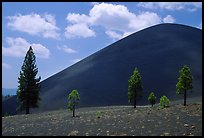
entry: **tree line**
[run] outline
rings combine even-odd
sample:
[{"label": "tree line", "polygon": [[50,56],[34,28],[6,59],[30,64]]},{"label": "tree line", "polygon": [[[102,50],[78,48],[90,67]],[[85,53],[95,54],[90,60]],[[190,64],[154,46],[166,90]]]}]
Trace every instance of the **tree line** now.
[{"label": "tree line", "polygon": [[[134,108],[136,108],[136,103],[137,99],[141,96],[142,89],[143,91],[142,84],[142,78],[137,68],[135,68],[133,72],[133,73],[128,81],[128,101],[134,105]],[[185,65],[184,65],[182,69],[179,71],[180,75],[178,79],[178,81],[176,85],[176,90],[177,88],[176,94],[184,94],[184,106],[186,106],[186,98],[187,90],[192,90],[193,88],[193,77],[191,74],[190,68]],[[148,100],[152,106],[154,105],[156,101],[156,97],[153,92],[151,92],[148,98]],[[170,103],[168,98],[165,95],[160,98],[160,104],[162,103],[166,103],[163,105],[167,106]]]},{"label": "tree line", "polygon": [[[31,46],[30,47],[26,54],[18,79],[17,99],[18,105],[17,110],[26,110],[26,114],[30,114],[30,108],[35,108],[39,107],[40,95],[39,90],[40,92],[40,83],[41,77],[36,77],[37,73],[38,73],[38,69],[36,65],[36,59],[35,55]],[[137,101],[138,99],[142,94],[143,89],[142,84],[142,78],[138,69],[136,68],[135,68],[132,75],[130,77],[128,81],[128,92],[127,94],[128,98],[128,102],[134,106],[135,109],[136,107]],[[185,65],[184,65],[182,69],[179,71],[180,75],[177,82],[176,87],[177,91],[175,92],[178,94],[184,94],[184,106],[186,106],[186,94],[188,90],[192,90],[193,88],[192,81],[193,83],[193,77],[191,74],[190,68]],[[73,111],[73,117],[75,116],[75,112],[76,106],[80,105],[79,104],[80,96],[77,90],[75,88],[68,96],[68,104],[67,106],[69,110]],[[160,98],[160,106],[164,107],[169,106],[170,102],[168,98],[165,95]],[[153,106],[156,102],[156,97],[153,91],[149,95],[148,99],[149,103]]]}]

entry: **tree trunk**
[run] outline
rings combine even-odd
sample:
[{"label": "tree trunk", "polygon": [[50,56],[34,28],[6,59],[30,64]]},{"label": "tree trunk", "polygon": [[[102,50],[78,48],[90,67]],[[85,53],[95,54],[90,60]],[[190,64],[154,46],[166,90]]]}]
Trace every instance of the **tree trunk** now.
[{"label": "tree trunk", "polygon": [[184,106],[186,106],[186,88],[184,91]]},{"label": "tree trunk", "polygon": [[27,99],[26,106],[26,114],[29,114],[29,101]]},{"label": "tree trunk", "polygon": [[134,108],[136,108],[136,92],[135,90],[134,97]]},{"label": "tree trunk", "polygon": [[152,106],[153,108],[153,104],[152,102]]},{"label": "tree trunk", "polygon": [[134,100],[134,108],[136,108],[136,97]]},{"label": "tree trunk", "polygon": [[75,105],[73,105],[73,117],[75,117]]}]

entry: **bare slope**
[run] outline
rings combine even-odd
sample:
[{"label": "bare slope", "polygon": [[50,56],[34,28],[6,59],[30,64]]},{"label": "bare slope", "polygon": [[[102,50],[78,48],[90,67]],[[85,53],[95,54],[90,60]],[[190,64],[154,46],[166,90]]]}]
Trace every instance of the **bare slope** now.
[{"label": "bare slope", "polygon": [[179,71],[185,63],[191,70],[194,77],[194,88],[193,93],[187,95],[188,97],[201,96],[202,84],[202,33],[200,29],[182,25],[174,24],[160,24],[135,33],[110,45],[79,62],[71,66],[43,81],[42,80],[41,93],[41,99],[42,99],[39,110],[46,110],[66,108],[67,98],[68,93],[73,89],[77,89],[81,97],[80,106],[96,106],[119,105],[127,104],[127,97],[128,79],[136,66],[139,70],[142,77],[143,95],[137,103],[140,105],[147,104],[147,97],[151,91],[154,91],[157,97],[157,101],[163,95],[165,95],[172,100],[178,98],[184,98],[181,96],[176,96],[176,84],[178,79]]}]

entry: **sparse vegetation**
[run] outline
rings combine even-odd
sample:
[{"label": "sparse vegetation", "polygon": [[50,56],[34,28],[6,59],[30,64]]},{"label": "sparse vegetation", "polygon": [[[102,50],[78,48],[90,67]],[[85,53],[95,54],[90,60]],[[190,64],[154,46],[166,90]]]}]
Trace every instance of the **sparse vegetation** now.
[{"label": "sparse vegetation", "polygon": [[68,96],[68,109],[72,111],[73,111],[73,117],[75,117],[75,109],[78,104],[79,104],[80,96],[77,90],[75,89],[73,90],[72,91]]},{"label": "sparse vegetation", "polygon": [[184,106],[186,106],[186,100],[187,90],[192,90],[193,88],[192,81],[193,83],[193,76],[191,74],[190,68],[185,65],[184,65],[182,69],[181,69],[179,73],[180,73],[180,78],[179,76],[178,81],[176,85],[177,90],[176,93],[179,94],[184,94]]},{"label": "sparse vegetation", "polygon": [[37,72],[38,74],[38,69],[35,64],[36,60],[35,60],[36,58],[33,51],[32,47],[30,46],[29,50],[28,50],[24,60],[24,62],[21,68],[20,75],[18,78],[18,83],[19,83],[17,91],[17,100],[19,105],[17,109],[18,110],[22,110],[26,109],[26,114],[29,114],[29,108],[37,108],[38,106],[38,102],[40,99],[39,95],[40,85],[40,81],[41,77],[37,78],[36,79]]},{"label": "sparse vegetation", "polygon": [[96,113],[96,117],[99,118],[103,117],[102,116],[102,112],[101,111],[97,111]]},{"label": "sparse vegetation", "polygon": [[141,95],[142,88],[141,81],[141,76],[137,68],[136,67],[132,75],[128,81],[128,97],[129,103],[133,103],[134,107],[135,109],[136,107],[136,102],[137,98]]},{"label": "sparse vegetation", "polygon": [[165,107],[169,107],[170,105],[170,101],[166,96],[162,96],[160,99],[160,104],[159,102],[160,107],[165,108]]},{"label": "sparse vegetation", "polygon": [[[190,104],[190,100],[187,108],[180,104],[173,104],[166,110],[157,110],[157,108],[145,107],[139,107],[135,110],[134,108],[128,106],[124,106],[90,107],[81,108],[77,111],[81,116],[77,118],[72,118],[72,112],[67,112],[67,110],[59,110],[44,112],[36,114],[28,115],[17,115],[5,117],[2,117],[2,136],[8,136],[10,135],[15,136],[19,135],[26,136],[37,136],[41,135],[58,136],[67,136],[71,135],[82,136],[113,136],[111,135],[119,136],[123,135],[132,136],[154,136],[167,135],[176,136],[189,135],[202,136],[202,101],[199,102],[199,104]],[[102,118],[96,118],[96,112],[102,113]]]},{"label": "sparse vegetation", "polygon": [[153,92],[151,92],[148,98],[149,103],[152,105],[152,108],[153,106],[156,102],[156,97]]}]

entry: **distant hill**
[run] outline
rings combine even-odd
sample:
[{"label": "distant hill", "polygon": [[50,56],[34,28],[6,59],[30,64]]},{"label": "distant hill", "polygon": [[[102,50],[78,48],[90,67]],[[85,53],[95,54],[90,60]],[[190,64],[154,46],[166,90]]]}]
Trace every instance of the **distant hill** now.
[{"label": "distant hill", "polygon": [[[41,101],[39,109],[36,111],[55,110],[53,109],[67,108],[67,96],[73,89],[77,89],[81,97],[80,102],[80,107],[91,106],[128,105],[127,93],[128,85],[128,80],[132,73],[135,67],[137,67],[142,77],[143,94],[137,103],[139,105],[143,105],[148,104],[147,98],[150,92],[154,91],[158,101],[161,96],[166,95],[171,100],[180,99],[184,97],[176,95],[176,85],[179,75],[179,71],[183,65],[187,65],[191,70],[194,77],[194,88],[192,93],[188,93],[186,97],[194,97],[202,95],[202,30],[188,26],[176,24],[160,24],[142,30],[120,40],[93,54],[73,65],[65,69],[41,82],[41,90],[40,92],[42,101]],[[3,102],[3,112],[9,104],[10,109],[15,109],[15,104],[10,103],[14,101],[15,97],[12,100]]]}]

